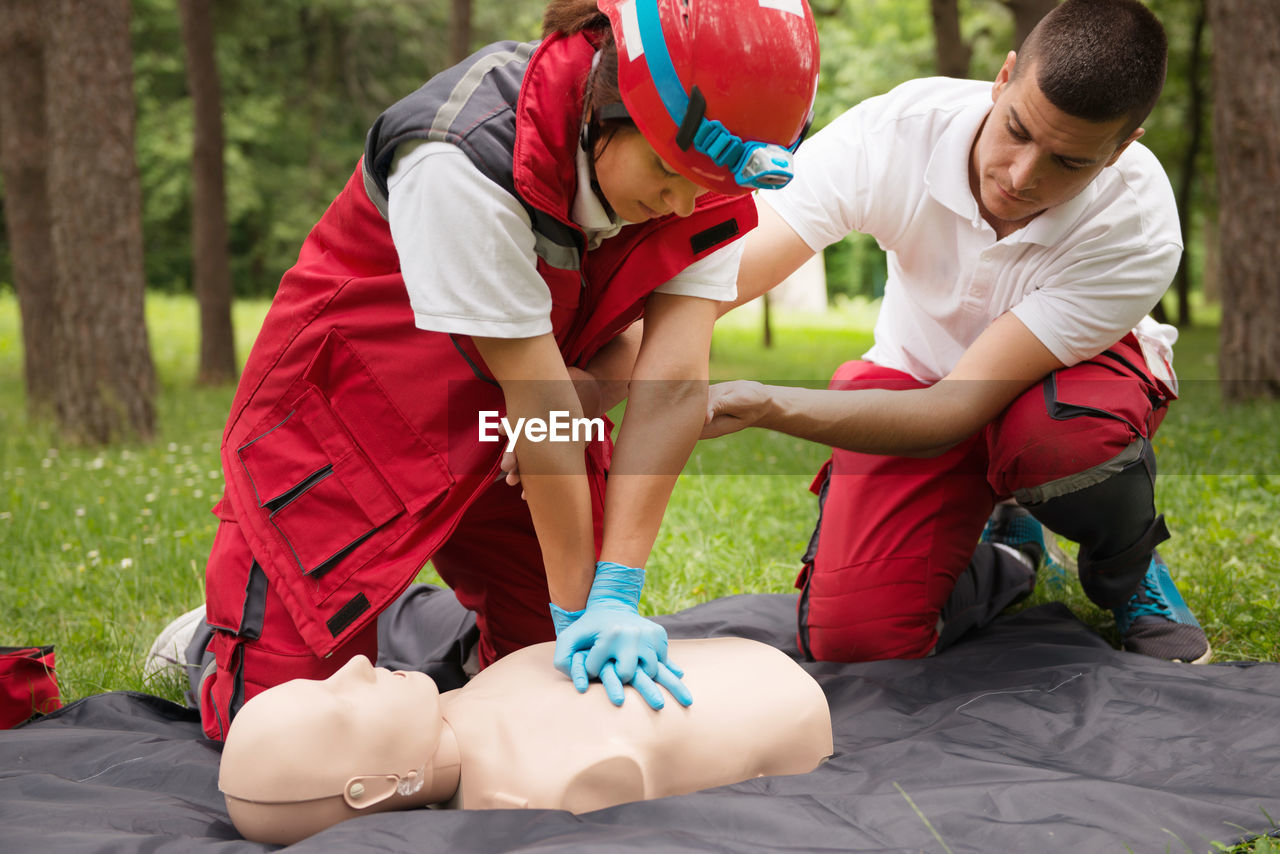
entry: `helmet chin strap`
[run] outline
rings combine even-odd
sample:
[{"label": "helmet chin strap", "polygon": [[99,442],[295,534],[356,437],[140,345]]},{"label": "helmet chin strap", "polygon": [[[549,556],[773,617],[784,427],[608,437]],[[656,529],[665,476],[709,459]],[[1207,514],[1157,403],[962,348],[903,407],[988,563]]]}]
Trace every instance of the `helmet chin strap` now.
[{"label": "helmet chin strap", "polygon": [[[598,139],[602,121],[631,121],[631,116],[623,103],[615,102],[603,105],[595,110],[590,120],[584,112],[580,130],[580,147],[587,154],[591,180],[591,188],[602,204],[610,218],[616,218],[616,214],[600,187],[596,177],[595,158],[595,146]],[[598,51],[592,68],[598,64]]]}]

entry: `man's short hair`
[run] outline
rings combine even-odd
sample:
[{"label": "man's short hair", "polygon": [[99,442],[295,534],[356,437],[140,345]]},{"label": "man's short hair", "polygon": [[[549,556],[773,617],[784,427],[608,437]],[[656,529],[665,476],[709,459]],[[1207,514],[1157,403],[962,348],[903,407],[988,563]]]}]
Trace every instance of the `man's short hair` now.
[{"label": "man's short hair", "polygon": [[1052,105],[1072,116],[1094,122],[1108,122],[1128,116],[1122,139],[1142,124],[1156,102],[1166,80],[1167,40],[1163,26],[1151,11],[1138,0],[1067,0],[1047,14],[1031,32],[1020,49],[1013,76],[1035,67],[1037,85]]}]

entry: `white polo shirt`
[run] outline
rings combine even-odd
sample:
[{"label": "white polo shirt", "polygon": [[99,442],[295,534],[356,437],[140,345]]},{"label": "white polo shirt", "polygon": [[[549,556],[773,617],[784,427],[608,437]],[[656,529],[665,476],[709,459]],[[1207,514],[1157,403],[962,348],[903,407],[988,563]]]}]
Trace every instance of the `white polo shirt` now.
[{"label": "white polo shirt", "polygon": [[[531,221],[522,204],[483,174],[457,146],[442,142],[407,143],[398,147],[388,179],[388,220],[418,329],[499,338],[527,338],[551,332],[551,295],[537,270]],[[719,301],[735,299],[737,273],[743,245],[740,239],[695,262],[655,290]],[[571,216],[586,233],[590,250],[618,232],[625,223],[613,220],[590,187],[587,158],[579,147],[577,158],[579,181]]]},{"label": "white polo shirt", "polygon": [[1172,383],[1171,362],[1176,330],[1145,317],[1166,290],[1177,268],[1182,247],[1174,196],[1163,169],[1150,151],[1135,142],[1076,197],[1047,211],[1001,241],[981,215],[968,179],[969,154],[979,128],[992,106],[990,82],[928,78],[910,81],[850,109],[799,148],[794,181],[781,190],[757,194],[816,252],[856,231],[871,234],[888,254],[888,278],[875,332],[875,343],[864,359],[906,372],[922,382],[935,382],[950,372],[966,349],[999,315],[1011,310],[1059,361],[1069,365],[1094,357],[1134,329],[1154,370]]}]

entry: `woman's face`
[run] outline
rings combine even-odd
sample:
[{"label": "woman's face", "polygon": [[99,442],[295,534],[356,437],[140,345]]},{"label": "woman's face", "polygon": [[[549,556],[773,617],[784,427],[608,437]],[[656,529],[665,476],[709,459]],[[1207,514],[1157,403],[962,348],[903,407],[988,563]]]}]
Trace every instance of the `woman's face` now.
[{"label": "woman's face", "polygon": [[609,205],[620,218],[628,222],[638,223],[669,214],[686,217],[693,211],[696,198],[708,191],[678,173],[662,160],[638,130],[622,128],[609,139],[596,142],[595,163],[596,180]]}]

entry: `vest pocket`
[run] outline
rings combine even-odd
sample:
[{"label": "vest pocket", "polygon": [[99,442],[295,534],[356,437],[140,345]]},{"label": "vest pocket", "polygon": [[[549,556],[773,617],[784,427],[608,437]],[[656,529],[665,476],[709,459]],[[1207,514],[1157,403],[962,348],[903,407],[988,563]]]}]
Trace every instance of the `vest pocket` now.
[{"label": "vest pocket", "polygon": [[335,416],[327,401],[314,386],[307,385],[281,420],[237,449],[236,453],[258,501],[300,573],[315,578],[324,575],[405,509]]}]

